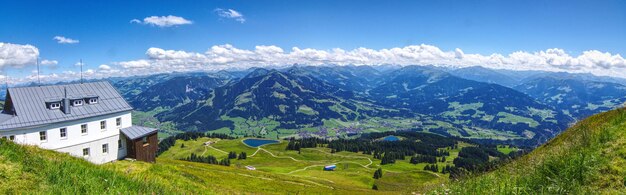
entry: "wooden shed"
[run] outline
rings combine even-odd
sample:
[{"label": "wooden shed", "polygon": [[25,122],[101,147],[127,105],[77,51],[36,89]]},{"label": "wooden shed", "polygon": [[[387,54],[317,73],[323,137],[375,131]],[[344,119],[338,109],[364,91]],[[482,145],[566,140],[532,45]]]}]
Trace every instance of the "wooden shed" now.
[{"label": "wooden shed", "polygon": [[138,126],[132,126],[130,127],[121,129],[122,134],[126,137],[127,158],[133,158],[140,161],[151,162],[156,162],[156,155],[158,148],[158,133],[157,129],[150,128]]}]

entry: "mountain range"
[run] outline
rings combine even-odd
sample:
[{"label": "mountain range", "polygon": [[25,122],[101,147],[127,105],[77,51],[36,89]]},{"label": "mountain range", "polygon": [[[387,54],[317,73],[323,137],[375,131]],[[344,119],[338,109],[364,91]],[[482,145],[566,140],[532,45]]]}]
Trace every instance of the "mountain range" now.
[{"label": "mountain range", "polygon": [[594,114],[621,107],[626,99],[626,79],[619,78],[558,72],[497,70],[480,67],[452,68],[429,66],[294,66],[278,69],[253,68],[248,70],[236,71],[177,73],[142,76],[108,78],[111,82],[138,112],[146,112],[162,122],[171,122],[178,129],[184,131],[212,131],[240,136],[283,137],[297,136],[304,137],[347,137],[363,133],[409,129],[465,138],[492,140],[518,140],[530,145],[537,145],[556,135],[574,122]]},{"label": "mountain range", "polygon": [[267,69],[257,68],[241,71],[222,71],[211,73],[192,73],[164,74],[117,79],[112,82],[137,110],[145,112],[160,110],[153,116],[163,122],[168,121],[174,123],[178,129],[185,131],[212,131],[244,136],[281,137],[297,136],[344,137],[362,133],[403,129],[410,129],[460,137],[493,140],[533,140],[527,143],[539,144],[557,134],[574,122],[590,115],[615,108],[625,101],[626,87],[620,83],[623,79],[580,74],[499,70],[476,67],[453,69],[431,66],[306,66],[297,65],[280,69]]}]

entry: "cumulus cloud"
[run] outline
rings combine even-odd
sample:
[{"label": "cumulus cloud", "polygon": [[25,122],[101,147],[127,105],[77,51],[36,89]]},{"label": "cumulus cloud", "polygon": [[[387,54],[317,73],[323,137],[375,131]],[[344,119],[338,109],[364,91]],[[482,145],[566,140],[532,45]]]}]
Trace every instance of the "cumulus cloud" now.
[{"label": "cumulus cloud", "polygon": [[143,21],[142,21],[138,19],[133,19],[129,22],[131,23],[146,24],[161,27],[170,27],[175,26],[192,24],[193,22],[182,17],[170,15],[166,16],[152,16],[144,18]]},{"label": "cumulus cloud", "polygon": [[626,60],[620,55],[594,50],[586,51],[577,56],[573,56],[561,49],[556,48],[533,52],[520,51],[507,54],[500,54],[496,53],[488,55],[466,53],[458,48],[452,51],[444,51],[435,46],[425,44],[376,50],[367,48],[358,48],[351,50],[346,50],[338,48],[327,50],[294,47],[288,50],[272,45],[260,45],[251,50],[237,48],[229,44],[212,46],[205,52],[193,52],[178,50],[169,50],[158,48],[149,48],[146,52],[146,59],[118,62],[123,68],[130,69],[142,68],[152,70],[146,72],[197,71],[206,71],[228,69],[244,69],[254,67],[277,67],[295,64],[314,65],[424,65],[463,67],[480,65],[485,67],[499,69],[524,70],[563,71],[578,73],[593,73],[599,75],[626,77]]},{"label": "cumulus cloud", "polygon": [[7,67],[22,67],[26,65],[32,65],[36,64],[36,61],[39,55],[39,50],[35,46],[29,45],[25,45],[6,43],[0,42],[0,69]]},{"label": "cumulus cloud", "polygon": [[246,20],[243,15],[239,12],[235,10],[231,9],[224,9],[218,8],[214,10],[216,12],[218,16],[222,18],[233,19],[241,23],[244,23]]},{"label": "cumulus cloud", "polygon": [[55,36],[53,39],[57,41],[57,43],[64,44],[74,44],[79,43],[79,40],[77,40],[69,38],[62,36]]},{"label": "cumulus cloud", "polygon": [[44,60],[39,63],[42,65],[46,65],[53,66],[58,64],[58,61],[56,60]]},{"label": "cumulus cloud", "polygon": [[[308,65],[398,65],[402,66],[413,65],[429,65],[455,67],[481,66],[498,69],[524,70],[562,71],[574,73],[592,73],[598,75],[626,77],[626,60],[619,54],[614,54],[593,50],[585,51],[578,55],[572,55],[562,49],[554,48],[535,52],[519,51],[508,54],[500,54],[496,53],[487,55],[465,52],[459,48],[449,51],[444,51],[435,46],[426,44],[375,50],[367,48],[359,48],[348,50],[338,48],[327,50],[294,47],[287,49],[272,45],[260,45],[250,49],[241,49],[228,44],[211,46],[205,52],[196,52],[180,50],[171,50],[153,47],[146,49],[145,58],[100,65],[97,69],[84,71],[85,78],[98,78],[116,76],[128,76],[175,72],[232,70],[256,67],[283,67],[295,64]],[[46,75],[41,80],[55,80],[59,81],[75,79],[79,73],[70,71]],[[0,57],[7,56],[0,48]],[[27,77],[18,81],[28,81]],[[36,55],[30,60],[34,62]]]},{"label": "cumulus cloud", "polygon": [[142,59],[142,60],[129,61],[121,62],[117,63],[122,67],[128,69],[137,69],[146,68],[150,66],[150,62]]},{"label": "cumulus cloud", "polygon": [[98,69],[101,70],[111,70],[111,67],[110,66],[105,64],[101,64]]}]

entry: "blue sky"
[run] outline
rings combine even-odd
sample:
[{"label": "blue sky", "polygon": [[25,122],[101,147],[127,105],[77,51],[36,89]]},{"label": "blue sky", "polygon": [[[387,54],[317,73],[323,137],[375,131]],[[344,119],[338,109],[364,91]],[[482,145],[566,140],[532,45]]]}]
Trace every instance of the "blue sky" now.
[{"label": "blue sky", "polygon": [[[38,49],[40,60],[57,60],[57,66],[43,70],[48,73],[59,73],[70,70],[77,70],[73,64],[82,58],[85,62],[85,68],[97,69],[102,63],[115,68],[122,62],[147,59],[154,64],[153,57],[146,57],[148,48],[155,48],[203,54],[213,46],[228,44],[235,48],[253,51],[260,45],[280,47],[287,54],[295,47],[327,51],[337,48],[349,51],[362,47],[377,51],[423,44],[436,47],[444,52],[454,52],[458,47],[466,54],[474,54],[486,56],[496,53],[506,56],[517,51],[533,53],[557,47],[575,59],[585,51],[597,50],[601,53],[610,53],[609,58],[626,54],[626,1],[237,1],[222,1],[4,1],[0,3],[0,42],[21,45],[32,45]],[[134,19],[141,21],[150,16],[171,16],[181,17],[192,23],[165,27],[129,22]],[[3,69],[16,77],[28,76],[34,67],[26,64],[14,65],[5,63]],[[230,9],[243,16],[231,18],[220,16],[219,8],[223,12]],[[61,44],[54,40],[55,35],[79,41],[72,44]],[[623,59],[618,59],[610,65],[622,68]],[[608,74],[616,69],[602,72],[601,67],[599,74]],[[294,62],[292,58],[280,62]],[[234,60],[232,64],[245,63]],[[168,66],[177,65],[171,61]],[[585,71],[597,73],[590,69]]]}]

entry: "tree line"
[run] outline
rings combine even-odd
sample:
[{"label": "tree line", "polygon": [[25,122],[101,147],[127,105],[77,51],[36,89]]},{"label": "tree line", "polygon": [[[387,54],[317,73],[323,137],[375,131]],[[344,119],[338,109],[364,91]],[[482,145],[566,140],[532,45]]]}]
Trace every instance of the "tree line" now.
[{"label": "tree line", "polygon": [[157,156],[168,150],[170,148],[175,145],[177,139],[178,140],[182,140],[186,141],[191,140],[197,140],[198,138],[205,137],[211,138],[230,139],[235,139],[235,138],[226,134],[216,133],[208,133],[196,132],[190,131],[192,132],[185,132],[181,133],[168,137],[164,139],[159,142],[158,147]]},{"label": "tree line", "polygon": [[192,153],[189,157],[183,158],[179,160],[183,160],[193,162],[197,162],[211,164],[227,166],[230,166],[230,160],[229,158],[225,158],[220,160],[217,160],[217,158],[211,155],[203,156],[197,155],[194,153]]}]

